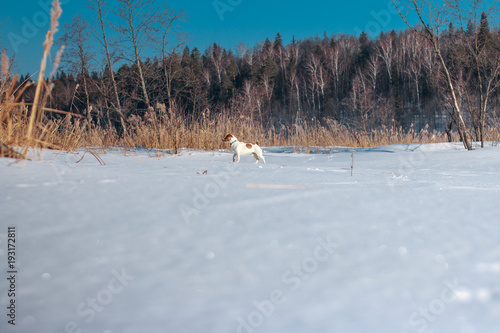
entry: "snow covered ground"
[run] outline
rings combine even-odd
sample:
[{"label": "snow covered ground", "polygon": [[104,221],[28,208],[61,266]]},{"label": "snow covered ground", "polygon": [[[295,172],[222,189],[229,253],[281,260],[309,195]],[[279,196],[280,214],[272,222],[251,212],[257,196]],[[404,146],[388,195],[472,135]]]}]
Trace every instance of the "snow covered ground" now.
[{"label": "snow covered ground", "polygon": [[[84,149],[75,156],[67,152],[45,151],[41,160],[18,162],[0,158],[0,264],[2,268],[0,332],[96,332],[100,333],[173,332],[364,332],[500,332],[500,148],[489,143],[486,148],[467,152],[458,144],[396,145],[367,149],[331,148],[310,151],[317,154],[295,153],[291,147],[264,147],[267,164],[254,164],[252,156],[243,156],[239,164],[233,164],[231,152],[184,151],[179,155],[155,156],[155,152],[141,150],[125,153],[118,148],[100,154],[107,165],[102,165],[88,152],[80,163]],[[15,226],[16,249],[14,297],[7,295],[10,284],[7,252],[8,226]],[[15,299],[15,326],[8,323],[9,303]]]}]

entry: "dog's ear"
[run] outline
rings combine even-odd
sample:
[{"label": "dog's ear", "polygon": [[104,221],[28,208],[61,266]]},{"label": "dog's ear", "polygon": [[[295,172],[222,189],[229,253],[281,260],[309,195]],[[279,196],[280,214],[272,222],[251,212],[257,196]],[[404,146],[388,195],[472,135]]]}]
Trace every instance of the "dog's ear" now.
[{"label": "dog's ear", "polygon": [[233,136],[231,134],[227,134],[226,137],[221,141],[227,142],[225,141],[230,141]]}]

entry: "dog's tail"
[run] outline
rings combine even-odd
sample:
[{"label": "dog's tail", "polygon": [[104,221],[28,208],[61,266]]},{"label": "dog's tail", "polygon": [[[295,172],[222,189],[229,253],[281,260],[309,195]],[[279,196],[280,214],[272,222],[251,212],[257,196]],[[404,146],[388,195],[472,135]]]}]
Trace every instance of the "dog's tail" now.
[{"label": "dog's tail", "polygon": [[257,141],[256,140],[256,145],[260,146],[259,142]]}]

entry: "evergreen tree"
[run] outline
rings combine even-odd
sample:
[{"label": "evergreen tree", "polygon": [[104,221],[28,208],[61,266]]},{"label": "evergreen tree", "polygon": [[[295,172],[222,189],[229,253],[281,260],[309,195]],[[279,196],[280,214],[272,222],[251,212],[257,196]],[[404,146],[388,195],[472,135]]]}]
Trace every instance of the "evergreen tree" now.
[{"label": "evergreen tree", "polygon": [[323,34],[323,44],[327,45],[329,41],[329,40],[326,30],[325,30]]},{"label": "evergreen tree", "polygon": [[362,32],[358,40],[359,44],[359,51],[357,61],[357,65],[362,68],[364,67],[366,63],[370,56],[370,41],[368,35],[364,32]]},{"label": "evergreen tree", "polygon": [[279,71],[279,68],[275,61],[273,60],[271,56],[268,56],[264,61],[261,71],[262,76],[263,75],[267,75],[269,78],[274,79],[277,75]]},{"label": "evergreen tree", "polygon": [[272,48],[272,44],[269,39],[270,38],[266,38],[266,40],[264,42],[262,49],[265,55],[269,54]]},{"label": "evergreen tree", "polygon": [[480,51],[484,46],[488,47],[491,39],[491,35],[488,20],[486,15],[483,11],[481,15],[479,30],[478,33],[478,47]]},{"label": "evergreen tree", "polygon": [[455,29],[453,23],[454,22],[450,22],[447,33],[448,33],[448,37],[453,37],[455,34]]},{"label": "evergreen tree", "polygon": [[188,46],[186,46],[183,51],[182,59],[181,62],[181,66],[184,67],[190,66],[191,64],[190,50]]},{"label": "evergreen tree", "polygon": [[281,36],[279,32],[276,35],[274,42],[273,48],[275,52],[279,52],[283,47],[283,41]]},{"label": "evergreen tree", "polygon": [[193,69],[196,74],[200,74],[201,72],[201,52],[195,46],[191,52],[191,56],[190,54],[191,60],[191,64],[193,67]]},{"label": "evergreen tree", "polygon": [[465,31],[467,37],[473,36],[475,34],[475,30],[476,30],[473,22],[469,19],[467,23],[467,24],[466,33]]}]

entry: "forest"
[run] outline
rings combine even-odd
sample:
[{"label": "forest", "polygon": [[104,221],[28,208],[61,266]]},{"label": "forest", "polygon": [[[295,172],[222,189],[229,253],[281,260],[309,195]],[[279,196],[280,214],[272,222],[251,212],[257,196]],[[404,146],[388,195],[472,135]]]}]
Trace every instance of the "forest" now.
[{"label": "forest", "polygon": [[[172,137],[175,128],[201,126],[208,120],[219,123],[224,119],[233,119],[226,128],[239,119],[260,129],[258,133],[280,134],[282,139],[295,134],[298,123],[307,128],[331,128],[332,124],[352,134],[356,143],[361,144],[357,134],[383,130],[401,133],[418,133],[423,131],[450,141],[467,137],[474,141],[497,140],[500,75],[500,27],[490,25],[487,13],[476,10],[472,14],[447,22],[446,28],[435,28],[425,22],[402,31],[388,31],[372,38],[364,32],[357,36],[329,32],[285,44],[279,32],[254,46],[241,43],[228,50],[215,42],[204,50],[187,47],[189,37],[181,31],[188,14],[168,7],[158,7],[153,0],[118,0],[115,8],[109,8],[104,0],[89,0],[87,4],[93,11],[94,17],[74,16],[70,23],[63,26],[54,41],[59,50],[55,65],[57,70],[48,78],[44,103],[47,109],[64,111],[87,123],[86,128],[114,131],[117,137],[132,135],[156,125],[174,126],[165,134]],[[22,100],[28,106],[34,103],[38,82],[28,73],[15,77],[16,91],[23,91]],[[55,120],[67,117],[64,113],[44,112],[46,118]],[[2,82],[5,87],[12,73],[4,69]],[[145,146],[163,146],[159,137]],[[114,24],[104,19],[107,15],[115,15]],[[463,118],[464,133],[460,132],[460,122]]]}]

